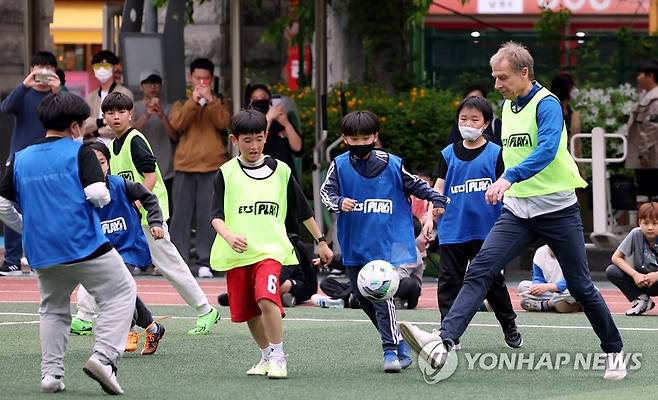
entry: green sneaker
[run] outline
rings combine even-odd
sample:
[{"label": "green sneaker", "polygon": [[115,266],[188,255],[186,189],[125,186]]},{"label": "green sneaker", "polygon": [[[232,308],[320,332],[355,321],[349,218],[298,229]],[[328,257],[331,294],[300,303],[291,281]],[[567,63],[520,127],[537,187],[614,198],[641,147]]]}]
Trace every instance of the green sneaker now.
[{"label": "green sneaker", "polygon": [[209,334],[213,325],[217,323],[220,319],[220,314],[216,308],[212,307],[210,312],[202,316],[198,317],[195,327],[187,332],[188,334],[193,335],[204,335]]},{"label": "green sneaker", "polygon": [[71,320],[70,333],[74,335],[87,336],[92,335],[92,330],[93,326],[92,322],[82,320],[77,318],[74,318]]}]

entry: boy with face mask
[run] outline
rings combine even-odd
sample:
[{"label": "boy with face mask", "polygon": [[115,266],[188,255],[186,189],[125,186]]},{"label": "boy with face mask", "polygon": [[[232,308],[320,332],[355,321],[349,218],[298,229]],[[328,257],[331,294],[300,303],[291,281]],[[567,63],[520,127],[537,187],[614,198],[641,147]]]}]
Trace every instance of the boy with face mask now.
[{"label": "boy with face mask", "polygon": [[119,62],[119,58],[112,52],[108,50],[102,50],[93,55],[91,62],[94,75],[99,84],[99,88],[91,92],[86,96],[85,101],[89,106],[91,110],[91,114],[85,123],[84,136],[85,139],[100,137],[107,146],[113,137],[113,132],[106,124],[103,118],[101,107],[102,102],[109,93],[116,91],[125,94],[132,100],[133,96],[131,91],[114,80],[114,71]]},{"label": "boy with face mask", "polygon": [[373,260],[385,260],[397,267],[417,263],[416,248],[409,195],[433,202],[438,208],[444,208],[449,200],[430,187],[424,180],[407,172],[401,159],[394,155],[374,148],[379,135],[379,120],[371,111],[354,111],[344,117],[341,124],[341,133],[350,151],[337,157],[329,167],[326,179],[321,188],[321,199],[329,210],[338,214],[338,237],[343,259],[352,289],[363,309],[379,332],[384,352],[384,372],[394,373],[410,366],[412,362],[409,349],[402,339],[398,328],[393,299],[377,302],[371,301],[362,296],[357,286],[357,278],[362,266]]},{"label": "boy with face mask", "polygon": [[[436,172],[435,190],[448,196],[451,200],[439,222],[437,239],[440,255],[439,278],[437,290],[441,321],[448,314],[461,288],[469,261],[473,259],[480,249],[485,238],[502,210],[502,204],[492,205],[486,204],[484,196],[486,190],[504,171],[501,147],[483,137],[483,132],[492,121],[493,109],[484,97],[472,96],[461,101],[457,111],[457,124],[463,140],[449,145],[442,150]],[[497,274],[486,297],[503,329],[505,343],[514,349],[522,346],[522,338],[515,324],[515,316],[503,274]],[[433,221],[432,215],[433,208],[430,204],[422,233],[430,240]],[[459,342],[455,340],[455,345],[459,347]]]}]

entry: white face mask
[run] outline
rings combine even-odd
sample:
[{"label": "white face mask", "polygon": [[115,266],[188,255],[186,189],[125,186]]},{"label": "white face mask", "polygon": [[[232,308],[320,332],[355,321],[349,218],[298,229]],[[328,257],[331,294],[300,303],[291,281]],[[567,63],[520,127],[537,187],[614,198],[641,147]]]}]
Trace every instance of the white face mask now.
[{"label": "white face mask", "polygon": [[82,131],[80,126],[76,124],[76,128],[77,127],[75,131],[71,128],[70,130],[72,139],[81,142],[83,142],[83,138]]},{"label": "white face mask", "polygon": [[98,80],[98,81],[102,83],[106,83],[113,75],[112,69],[104,68],[99,68],[94,71],[95,76]]},{"label": "white face mask", "polygon": [[461,134],[462,138],[468,141],[474,141],[478,139],[482,134],[484,130],[486,127],[486,125],[479,129],[464,125],[459,125],[459,130]]}]

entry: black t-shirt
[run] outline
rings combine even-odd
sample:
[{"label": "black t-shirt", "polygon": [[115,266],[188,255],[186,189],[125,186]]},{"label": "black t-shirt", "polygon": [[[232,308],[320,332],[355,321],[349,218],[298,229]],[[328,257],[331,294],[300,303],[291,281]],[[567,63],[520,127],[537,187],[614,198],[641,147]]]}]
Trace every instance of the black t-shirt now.
[{"label": "black t-shirt", "polygon": [[[469,149],[463,146],[463,140],[458,142],[454,143],[454,151],[456,157],[463,161],[471,161],[478,157],[484,150],[488,146],[490,142],[488,141],[483,145],[475,149]],[[442,154],[440,154],[439,161],[435,169],[433,176],[434,178],[445,179],[447,174],[448,166],[446,161]],[[496,178],[499,178],[504,172],[504,164],[502,156],[502,149],[499,153],[496,165]]]},{"label": "black t-shirt", "polygon": [[[143,175],[145,173],[154,173],[156,170],[156,165],[157,161],[156,158],[149,148],[146,142],[141,137],[137,136],[131,140],[130,146],[132,161],[139,173]],[[119,154],[123,145],[124,145],[126,139],[129,134],[134,128],[130,128],[120,137],[113,141],[113,154]]]},{"label": "black t-shirt", "polygon": [[[268,155],[285,163],[290,167],[294,175],[296,176],[292,155],[300,157],[303,153],[303,148],[296,152],[291,149],[288,139],[279,135],[282,132],[286,129],[278,122],[274,120],[269,127],[267,139],[262,153]],[[302,136],[297,133],[301,137]]]},{"label": "black t-shirt", "polygon": [[[81,146],[78,155],[78,172],[83,189],[84,188],[96,182],[104,182],[104,176],[98,160],[93,150],[87,146]],[[13,157],[5,167],[0,183],[0,196],[12,201],[16,201],[16,193],[13,178]],[[45,137],[34,144],[51,142],[63,139],[62,137]]]}]

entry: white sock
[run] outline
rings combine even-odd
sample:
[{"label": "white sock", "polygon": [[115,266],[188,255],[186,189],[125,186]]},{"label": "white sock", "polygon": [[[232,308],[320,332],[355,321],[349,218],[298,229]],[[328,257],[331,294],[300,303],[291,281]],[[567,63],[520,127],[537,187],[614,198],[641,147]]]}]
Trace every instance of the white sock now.
[{"label": "white sock", "polygon": [[272,350],[271,346],[269,346],[264,349],[261,349],[261,354],[262,352],[261,359],[264,360],[268,360],[272,351]]},{"label": "white sock", "polygon": [[281,358],[285,357],[283,350],[283,343],[281,342],[277,344],[272,343],[271,342],[269,347],[271,348],[270,358]]},{"label": "white sock", "polygon": [[148,332],[153,334],[158,332],[158,325],[156,323],[152,323],[147,329]]}]

